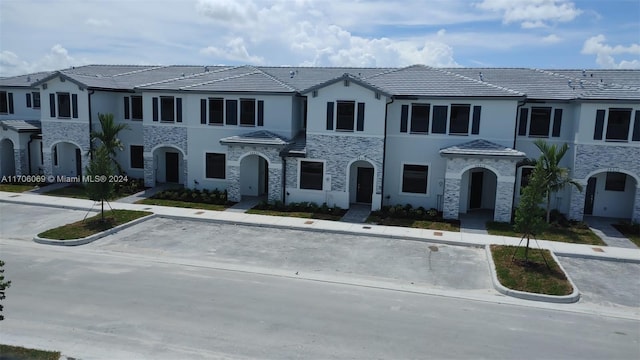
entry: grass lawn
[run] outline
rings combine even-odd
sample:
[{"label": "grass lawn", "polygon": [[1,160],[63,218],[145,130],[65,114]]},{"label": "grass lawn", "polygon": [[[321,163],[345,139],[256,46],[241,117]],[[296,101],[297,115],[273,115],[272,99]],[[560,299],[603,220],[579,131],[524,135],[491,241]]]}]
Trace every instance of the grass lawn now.
[{"label": "grass lawn", "polygon": [[[511,246],[491,245],[491,251],[496,268],[497,277],[502,285],[510,289],[533,293],[552,295],[568,295],[572,293],[573,289],[566,276],[552,257],[549,251],[530,248],[528,254],[529,261],[524,262],[524,247],[518,247],[515,260],[512,259],[516,247]],[[547,268],[542,256],[542,251],[551,269]]]},{"label": "grass lawn", "polygon": [[12,192],[16,192],[18,193],[27,191],[31,190],[35,188],[35,185],[21,184],[0,184],[0,191]]},{"label": "grass lawn", "polygon": [[62,354],[59,352],[38,350],[25,348],[23,347],[6,345],[0,344],[0,357],[3,359],[18,359],[41,360],[58,360]]},{"label": "grass lawn", "polygon": [[[540,239],[572,243],[606,246],[604,242],[587,227],[578,225],[572,225],[568,227],[561,227],[553,224],[548,227],[548,229],[536,237]],[[512,225],[508,223],[498,222],[487,222],[487,230],[490,235],[498,235],[516,237],[520,238],[522,234],[514,231]]]},{"label": "grass lawn", "polygon": [[635,224],[635,226],[628,223],[616,223],[618,224],[612,224],[613,228],[614,227],[637,246],[640,247],[640,225]]},{"label": "grass lawn", "polygon": [[338,215],[332,214],[327,214],[310,212],[296,211],[284,211],[268,210],[250,209],[245,213],[275,216],[295,217],[300,218],[307,218],[325,220],[338,221],[343,217],[344,213]]},{"label": "grass lawn", "polygon": [[438,230],[445,231],[460,232],[459,224],[450,222],[432,221],[395,218],[388,217],[383,219],[376,216],[369,216],[367,223],[379,224],[380,225],[395,226],[416,228]]},{"label": "grass lawn", "polygon": [[202,203],[182,201],[178,200],[157,199],[151,198],[150,198],[137,201],[138,204],[155,205],[175,207],[190,208],[209,210],[215,210],[220,211],[224,210],[230,206],[224,205]]},{"label": "grass lawn", "polygon": [[79,185],[66,186],[66,187],[53,190],[44,193],[45,195],[58,196],[75,198],[84,199],[88,199],[88,196],[86,190],[83,186]]},{"label": "grass lawn", "polygon": [[123,210],[110,210],[105,212],[105,221],[101,222],[101,214],[73,223],[54,228],[38,234],[39,237],[51,239],[64,240],[76,239],[86,237],[115,227],[144,216],[152,214],[153,213],[145,211]]}]

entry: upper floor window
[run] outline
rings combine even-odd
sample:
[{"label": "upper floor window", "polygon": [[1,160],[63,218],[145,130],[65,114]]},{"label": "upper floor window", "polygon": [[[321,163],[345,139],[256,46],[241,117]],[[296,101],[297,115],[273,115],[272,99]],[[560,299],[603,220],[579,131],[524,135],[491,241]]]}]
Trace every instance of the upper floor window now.
[{"label": "upper floor window", "polygon": [[355,101],[338,101],[336,111],[336,130],[349,131],[354,131],[355,111]]},{"label": "upper floor window", "polygon": [[26,106],[29,108],[39,109],[41,106],[40,93],[38,92],[33,92],[31,93],[27,93],[26,96]]},{"label": "upper floor window", "polygon": [[621,141],[627,141],[628,139],[632,109],[624,109],[610,108],[609,111],[606,134],[606,140]]},{"label": "upper floor window", "polygon": [[449,134],[461,134],[465,135],[469,133],[469,125],[470,109],[470,105],[460,105],[452,104],[451,107],[450,117]]},{"label": "upper floor window", "polygon": [[224,102],[222,98],[209,98],[208,100],[209,112],[208,110],[209,118],[209,124],[217,124],[222,125],[224,122]]},{"label": "upper floor window", "polygon": [[531,107],[531,118],[529,132],[529,136],[548,137],[551,118],[551,107]]},{"label": "upper floor window", "polygon": [[129,97],[125,96],[124,99],[124,118],[127,119],[137,120],[139,121],[143,119],[142,100],[142,96],[133,96]]},{"label": "upper floor window", "polygon": [[5,91],[0,91],[0,113],[13,113],[13,94]]},{"label": "upper floor window", "polygon": [[157,97],[152,97],[153,121],[158,121],[158,119],[164,122],[182,122],[182,98],[176,98],[172,96],[161,96],[159,102]]},{"label": "upper floor window", "polygon": [[411,133],[428,133],[429,126],[430,104],[412,104],[411,113],[411,124],[410,128]]},{"label": "upper floor window", "polygon": [[240,125],[249,126],[256,126],[256,103],[255,99],[240,99]]},{"label": "upper floor window", "polygon": [[67,118],[78,118],[78,107],[77,94],[72,94],[64,92],[65,93],[54,93],[49,94],[50,112],[50,116],[52,117]]},{"label": "upper floor window", "polygon": [[321,190],[323,189],[323,171],[324,163],[317,161],[300,161],[300,189]]}]

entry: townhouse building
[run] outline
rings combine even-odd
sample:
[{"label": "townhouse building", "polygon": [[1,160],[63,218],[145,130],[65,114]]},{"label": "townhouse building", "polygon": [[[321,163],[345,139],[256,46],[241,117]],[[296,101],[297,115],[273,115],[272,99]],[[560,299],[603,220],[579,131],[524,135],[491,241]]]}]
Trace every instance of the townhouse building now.
[{"label": "townhouse building", "polygon": [[540,156],[533,142],[540,138],[551,144],[568,144],[570,149],[562,163],[584,190],[568,187],[554,194],[551,205],[577,221],[588,215],[640,220],[640,70],[545,70],[518,68],[435,68],[419,65],[400,68],[343,68],[220,66],[143,66],[91,65],[55,71],[0,79],[0,168],[2,175],[35,174],[76,176],[84,173],[89,160],[90,130],[99,130],[98,114],[113,113],[115,121],[129,127],[119,135],[125,147],[116,158],[129,177],[143,178],[146,186],[174,182],[191,188],[227,190],[229,199],[237,202],[244,196],[262,196],[269,201],[325,203],[347,208],[354,203],[370,204],[372,211],[385,205],[404,204],[439,209],[447,219],[478,209],[491,210],[496,221],[509,221],[531,168],[526,159]]}]

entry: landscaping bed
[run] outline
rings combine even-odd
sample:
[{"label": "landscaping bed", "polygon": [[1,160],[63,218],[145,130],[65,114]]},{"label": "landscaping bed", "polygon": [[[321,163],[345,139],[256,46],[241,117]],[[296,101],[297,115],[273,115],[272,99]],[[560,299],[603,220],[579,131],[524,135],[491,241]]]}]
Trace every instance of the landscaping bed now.
[{"label": "landscaping bed", "polygon": [[[520,247],[496,245],[491,245],[490,247],[493,260],[495,264],[497,276],[501,284],[509,289],[532,293],[560,296],[572,294],[573,288],[570,282],[561,268],[555,261],[551,254],[548,250],[544,250],[529,248],[527,261],[524,260],[525,247]],[[548,268],[542,256],[543,253],[549,268]]]},{"label": "landscaping bed", "polygon": [[42,238],[58,240],[69,240],[83,238],[99,233],[129,222],[136,219],[153,214],[150,212],[145,211],[123,210],[110,210],[104,212],[104,221],[102,221],[102,216],[100,213],[92,217],[86,219],[45,231],[36,236]]},{"label": "landscaping bed", "polygon": [[[596,235],[591,231],[587,225],[581,222],[568,222],[567,224],[551,223],[545,231],[535,237],[540,240],[547,240],[571,243],[605,246],[607,245]],[[491,221],[486,224],[489,235],[498,235],[514,237],[521,237],[522,234],[515,231],[512,224],[503,222],[495,222]]]},{"label": "landscaping bed", "polygon": [[277,202],[272,204],[262,202],[253,208],[247,211],[246,213],[276,216],[284,216],[304,218],[311,218],[316,219],[337,221],[341,219],[347,211],[339,207],[329,207],[325,204],[319,205],[310,202],[292,203],[285,205],[281,202]]},{"label": "landscaping bed", "polygon": [[446,220],[442,218],[442,213],[434,209],[426,209],[422,207],[414,208],[408,205],[384,206],[379,210],[371,213],[367,220],[368,223],[383,225],[439,230],[459,232],[460,226],[459,220]]},{"label": "landscaping bed", "polygon": [[[111,196],[109,200],[113,200],[131,195],[139,192],[145,190],[143,179],[129,179],[125,182],[118,182],[114,183],[114,191],[113,196]],[[49,191],[43,194],[47,195],[67,197],[83,199],[89,199],[86,188],[83,184],[71,184],[71,185],[61,188]]]},{"label": "landscaping bed", "polygon": [[618,222],[620,223],[612,224],[613,228],[614,227],[620,232],[637,246],[640,247],[640,223],[622,222]]},{"label": "landscaping bed", "polygon": [[0,183],[0,191],[11,192],[15,192],[19,193],[35,189],[42,186],[46,185],[46,183],[32,182],[6,182]]},{"label": "landscaping bed", "polygon": [[26,348],[18,346],[4,345],[0,343],[0,358],[5,359],[18,359],[41,360],[57,360],[61,357],[61,352],[39,350]]},{"label": "landscaping bed", "polygon": [[211,191],[206,189],[202,190],[180,188],[182,189],[173,189],[160,192],[147,199],[140,200],[136,203],[151,205],[156,205],[177,207],[190,208],[195,208],[209,210],[223,210],[231,206],[236,203],[227,201],[227,191],[220,191],[216,189]]}]

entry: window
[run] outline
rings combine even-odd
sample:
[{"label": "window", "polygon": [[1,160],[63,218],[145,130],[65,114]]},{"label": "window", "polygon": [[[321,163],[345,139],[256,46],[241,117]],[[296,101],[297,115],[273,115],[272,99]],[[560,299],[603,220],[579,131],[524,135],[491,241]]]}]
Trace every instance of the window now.
[{"label": "window", "polygon": [[411,133],[428,133],[429,125],[430,104],[412,104],[411,115]]},{"label": "window", "polygon": [[402,191],[404,193],[410,193],[427,194],[427,186],[428,166],[422,165],[415,165],[403,164]]},{"label": "window", "polygon": [[224,100],[221,98],[208,98],[209,114],[209,124],[223,125],[224,121]]},{"label": "window", "polygon": [[39,109],[41,104],[40,97],[40,93],[38,92],[34,92],[30,93],[26,93],[26,106],[29,108]]},{"label": "window", "polygon": [[142,120],[143,118],[143,107],[142,96],[131,96],[131,118],[134,120]]},{"label": "window", "polygon": [[549,131],[551,115],[551,107],[531,107],[531,116],[529,132],[529,136],[532,137],[540,136],[541,137],[549,137]]},{"label": "window", "polygon": [[143,147],[144,146],[136,145],[131,145],[130,148],[130,164],[132,169],[144,169]]},{"label": "window", "polygon": [[617,172],[607,172],[606,177],[605,190],[610,191],[621,191],[621,192],[625,190],[626,182],[626,174]]},{"label": "window", "polygon": [[170,96],[160,96],[161,121],[168,121],[173,122],[175,114],[174,107],[174,97]]},{"label": "window", "polygon": [[432,134],[446,134],[447,121],[448,107],[440,105],[441,106],[434,106],[433,111],[433,115]]},{"label": "window", "polygon": [[226,155],[219,153],[206,153],[205,158],[206,163],[205,166],[206,169],[205,174],[206,178],[219,179],[226,179]]},{"label": "window", "polygon": [[323,190],[323,171],[324,163],[320,162],[308,161],[300,161],[300,189]]},{"label": "window", "polygon": [[256,103],[255,99],[240,99],[240,126],[255,126],[256,110]]},{"label": "window", "polygon": [[347,131],[353,131],[354,129],[355,105],[355,101],[338,101],[337,104],[336,130]]},{"label": "window", "polygon": [[5,91],[0,91],[0,113],[8,113],[8,103],[7,92]]},{"label": "window", "polygon": [[628,140],[629,129],[630,125],[631,113],[631,109],[620,109],[611,108],[609,111],[606,134],[606,140],[623,141]]},{"label": "window", "polygon": [[520,111],[518,133],[519,136],[526,136],[527,132],[528,112],[529,108],[521,108]]},{"label": "window", "polygon": [[58,113],[58,117],[70,118],[71,116],[71,101],[70,94],[68,93],[57,93],[57,101]]},{"label": "window", "polygon": [[449,134],[468,134],[469,130],[470,105],[453,105],[452,103],[451,108],[450,121]]},{"label": "window", "polygon": [[528,186],[530,179],[532,173],[534,168],[532,167],[523,167],[521,168],[520,189],[520,194],[522,194],[525,187]]}]

